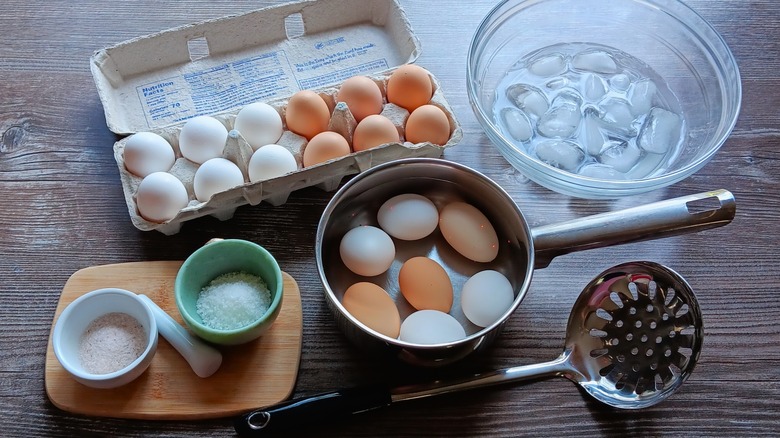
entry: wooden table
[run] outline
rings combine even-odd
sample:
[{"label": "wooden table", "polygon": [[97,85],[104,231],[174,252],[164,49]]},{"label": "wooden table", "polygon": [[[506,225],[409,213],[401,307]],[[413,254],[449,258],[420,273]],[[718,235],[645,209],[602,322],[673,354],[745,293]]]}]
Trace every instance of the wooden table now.
[{"label": "wooden table", "polygon": [[[713,24],[729,44],[740,65],[743,88],[742,113],[733,134],[713,160],[695,175],[664,190],[616,201],[585,201],[557,194],[530,182],[505,162],[480,129],[468,103],[465,86],[466,49],[477,24],[494,2],[478,0],[466,2],[402,2],[424,49],[417,63],[435,73],[464,130],[463,142],[445,152],[444,158],[472,166],[504,186],[534,226],[716,188],[727,188],[735,193],[739,209],[732,225],[703,233],[562,256],[535,275],[527,298],[489,352],[446,371],[450,374],[551,360],[561,352],[568,313],[581,288],[598,272],[619,262],[642,259],[663,263],[683,274],[697,291],[705,321],[705,343],[698,367],[680,391],[660,405],[641,411],[619,411],[600,405],[563,378],[495,388],[402,404],[315,431],[320,436],[530,436],[667,435],[776,436],[780,419],[780,339],[777,252],[780,193],[779,135],[780,3],[770,0],[689,1],[690,5]],[[0,426],[3,436],[222,436],[234,434],[230,419],[202,421],[134,421],[71,415],[52,406],[44,392],[44,358],[54,310],[64,283],[73,272],[89,266],[130,261],[183,259],[211,237],[236,237],[258,242],[268,248],[299,283],[303,299],[304,334],[296,396],[366,383],[418,381],[435,377],[437,373],[374,360],[354,348],[337,329],[325,304],[314,261],[314,236],[319,217],[332,194],[313,188],[295,191],[284,206],[241,207],[231,221],[203,218],[186,224],[180,233],[169,237],[157,232],[140,232],[130,223],[111,147],[118,137],[108,130],[87,61],[94,50],[161,29],[271,5],[274,1],[209,1],[63,2],[6,0],[0,22],[0,282]]]}]

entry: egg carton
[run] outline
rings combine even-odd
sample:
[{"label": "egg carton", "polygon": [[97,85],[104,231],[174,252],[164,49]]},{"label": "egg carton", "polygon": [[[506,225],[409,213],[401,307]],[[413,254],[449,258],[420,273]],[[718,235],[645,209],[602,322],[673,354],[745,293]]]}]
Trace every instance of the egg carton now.
[{"label": "egg carton", "polygon": [[[398,66],[413,62],[420,53],[419,43],[397,0],[318,0],[296,2],[183,26],[125,42],[96,52],[91,59],[92,71],[105,112],[108,126],[114,133],[127,134],[143,131],[159,134],[173,146],[177,159],[169,172],[182,181],[189,195],[189,203],[172,219],[163,223],[150,222],[139,214],[134,196],[142,179],[126,170],[123,155],[128,136],[114,143],[114,153],[131,221],[136,228],[145,231],[156,230],[167,235],[179,233],[183,222],[206,216],[228,221],[239,206],[266,203],[276,206],[284,204],[292,191],[312,186],[328,191],[337,189],[343,178],[392,160],[409,157],[440,157],[445,149],[462,140],[462,130],[434,75],[430,74],[434,90],[431,103],[444,111],[450,123],[450,138],[444,145],[406,142],[403,134],[408,111],[387,101],[385,94],[387,79]],[[384,104],[382,114],[390,119],[399,131],[401,140],[306,168],[302,167],[301,156],[308,140],[286,129],[277,143],[292,152],[298,164],[298,170],[276,178],[249,183],[247,165],[253,150],[239,132],[233,129],[236,115],[243,106],[256,102],[265,102],[277,110],[284,121],[287,101],[297,90],[313,90],[324,99],[332,113],[329,129],[343,135],[351,145],[356,122],[345,103],[337,103],[335,97],[342,82],[355,75],[367,76],[376,82],[383,94]],[[223,157],[237,164],[244,176],[245,184],[216,194],[206,202],[197,201],[193,189],[194,175],[199,165],[182,157],[177,141],[182,127],[191,117],[209,115],[221,122],[229,132]],[[219,97],[211,103],[197,94],[209,89]],[[193,42],[206,43],[199,50]],[[246,89],[240,85],[250,80]]]}]

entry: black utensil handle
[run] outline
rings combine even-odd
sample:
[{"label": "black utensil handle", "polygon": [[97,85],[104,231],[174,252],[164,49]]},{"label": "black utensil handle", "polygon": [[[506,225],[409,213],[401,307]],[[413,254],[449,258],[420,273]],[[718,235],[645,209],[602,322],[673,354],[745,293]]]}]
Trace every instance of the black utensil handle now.
[{"label": "black utensil handle", "polygon": [[372,386],[346,389],[316,395],[293,400],[250,412],[236,419],[234,425],[235,429],[239,436],[268,436],[275,433],[290,432],[310,426],[319,425],[355,414],[388,406],[392,403],[389,390],[385,387]]}]

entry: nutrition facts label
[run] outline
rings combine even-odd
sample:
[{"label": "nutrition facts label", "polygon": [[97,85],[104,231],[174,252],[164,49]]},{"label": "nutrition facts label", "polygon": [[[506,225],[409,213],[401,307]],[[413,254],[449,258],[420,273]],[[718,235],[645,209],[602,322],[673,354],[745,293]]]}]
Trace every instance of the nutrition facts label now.
[{"label": "nutrition facts label", "polygon": [[288,73],[290,68],[284,51],[277,51],[220,65],[137,87],[137,92],[145,111],[147,122],[150,126],[162,126],[204,114],[213,114],[260,100],[267,100],[294,92],[297,87]]},{"label": "nutrition facts label", "polygon": [[388,69],[390,65],[386,57],[387,51],[386,44],[378,40],[370,41],[354,39],[346,35],[331,35],[326,39],[312,39],[306,59],[290,60],[285,50],[272,51],[228,62],[137,86],[136,91],[149,127],[157,127],[173,124],[196,116],[220,113],[258,101],[266,101],[290,95],[301,89],[313,89],[340,82],[354,75],[367,74]]}]

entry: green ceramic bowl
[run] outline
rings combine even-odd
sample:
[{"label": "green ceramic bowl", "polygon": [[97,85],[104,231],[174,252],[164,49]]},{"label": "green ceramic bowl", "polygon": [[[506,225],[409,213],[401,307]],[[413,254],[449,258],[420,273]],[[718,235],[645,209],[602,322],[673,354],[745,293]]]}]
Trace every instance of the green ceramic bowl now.
[{"label": "green ceramic bowl", "polygon": [[[245,240],[233,239],[211,241],[197,250],[185,260],[177,275],[174,287],[176,304],[185,323],[196,335],[209,342],[222,345],[236,345],[251,341],[259,337],[270,328],[277,317],[281,308],[283,292],[283,281],[281,271],[274,257],[261,246]],[[259,276],[264,280],[271,294],[271,303],[265,314],[251,324],[237,329],[225,330],[216,329],[205,325],[197,310],[197,300],[202,289],[218,276],[232,272],[243,272]]]}]

